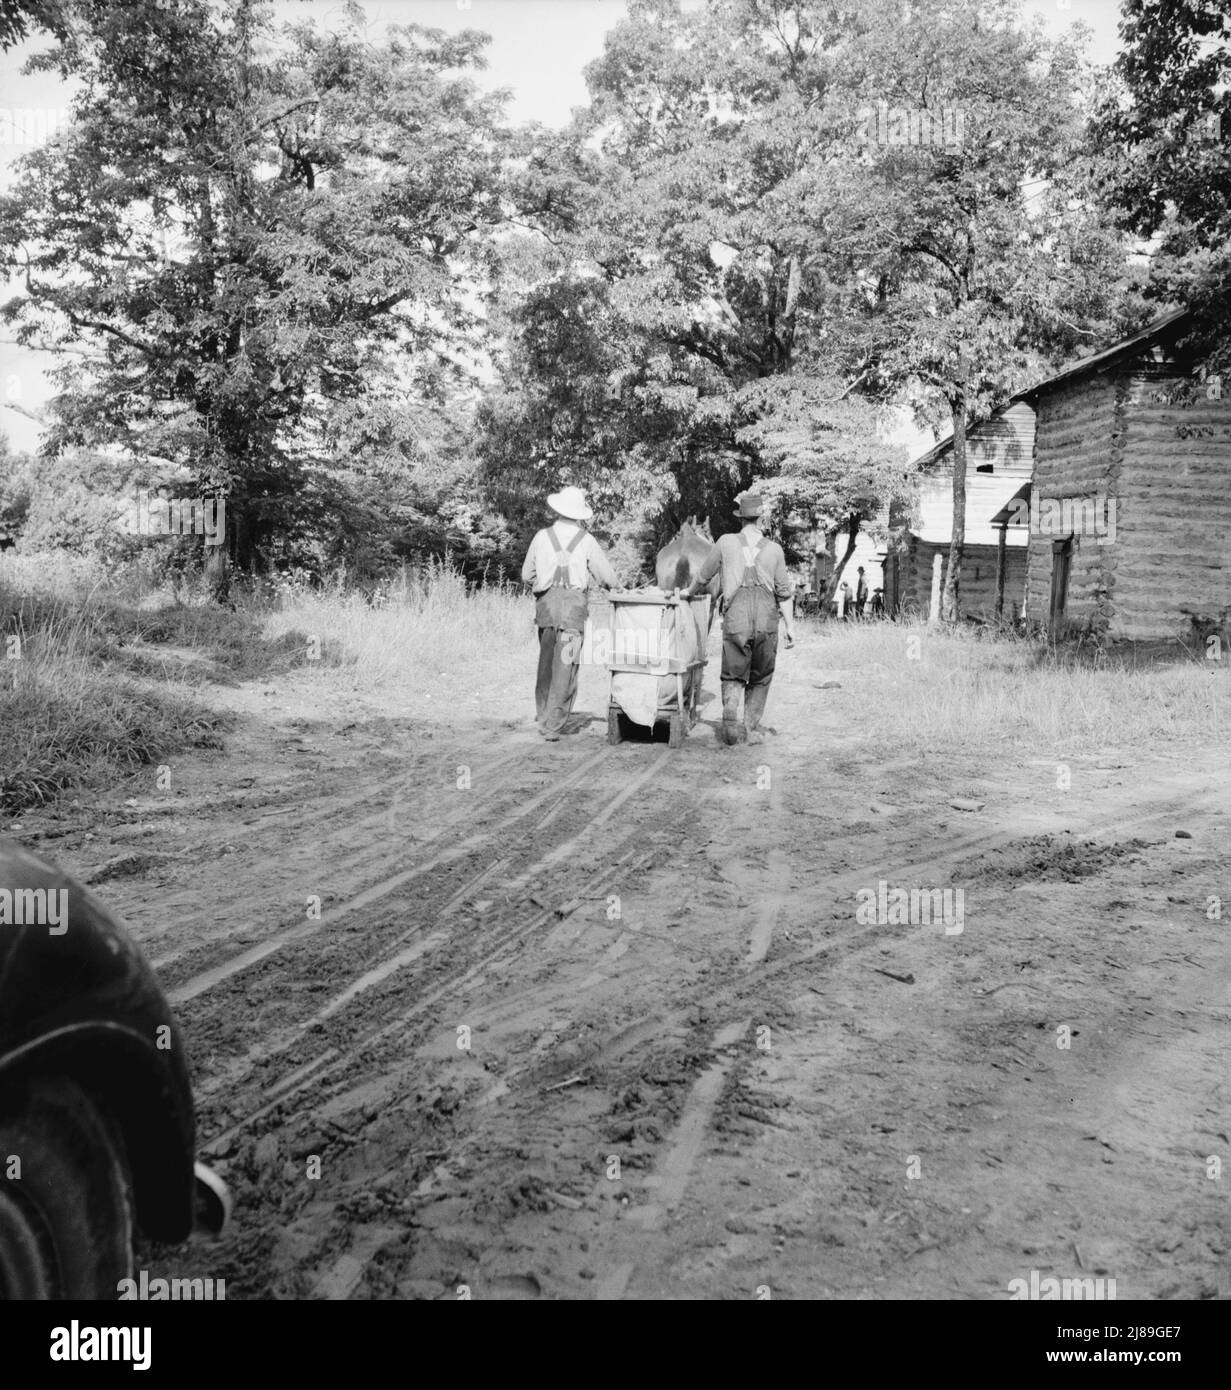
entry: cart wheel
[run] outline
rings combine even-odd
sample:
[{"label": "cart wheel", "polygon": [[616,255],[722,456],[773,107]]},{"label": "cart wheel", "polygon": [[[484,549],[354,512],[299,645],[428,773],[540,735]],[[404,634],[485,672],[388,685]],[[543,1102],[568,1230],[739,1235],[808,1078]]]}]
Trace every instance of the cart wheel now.
[{"label": "cart wheel", "polygon": [[670,716],[669,735],[669,747],[673,749],[681,747],[683,743],[685,732],[683,714],[675,713]]},{"label": "cart wheel", "polygon": [[609,708],[608,717],[608,744],[615,745],[622,742],[622,732],[620,724],[620,711],[616,708]]}]

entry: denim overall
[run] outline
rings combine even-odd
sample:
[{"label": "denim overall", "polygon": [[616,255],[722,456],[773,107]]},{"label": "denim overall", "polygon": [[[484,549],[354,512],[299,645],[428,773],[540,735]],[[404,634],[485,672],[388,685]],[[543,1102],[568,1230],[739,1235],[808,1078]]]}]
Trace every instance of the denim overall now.
[{"label": "denim overall", "polygon": [[759,578],[755,560],[765,542],[761,539],[753,550],[742,544],[745,567],[741,582],[725,611],[722,679],[752,686],[769,683],[775,669],[779,621],[779,610],[774,595]]},{"label": "denim overall", "polygon": [[541,731],[551,740],[558,738],[571,712],[576,697],[583,631],[588,614],[587,590],[571,585],[568,560],[586,535],[580,528],[566,546],[562,545],[553,525],[547,532],[556,553],[556,569],[551,585],[537,597],[536,622],[539,630],[540,648],[536,685],[536,713]]},{"label": "denim overall", "polygon": [[744,723],[749,740],[760,741],[759,727],[775,667],[778,640],[779,612],[775,596],[760,579],[755,561],[764,543],[764,538],[751,548],[741,540],[745,568],[741,580],[724,613],[722,674],[723,738],[727,743],[737,742],[740,694],[745,693]]}]

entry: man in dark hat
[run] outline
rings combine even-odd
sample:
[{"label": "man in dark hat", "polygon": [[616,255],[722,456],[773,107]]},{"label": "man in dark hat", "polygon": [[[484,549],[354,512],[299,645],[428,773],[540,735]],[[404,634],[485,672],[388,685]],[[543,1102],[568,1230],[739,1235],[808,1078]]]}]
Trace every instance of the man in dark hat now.
[{"label": "man in dark hat", "polygon": [[869,592],[864,567],[860,566],[857,572],[858,577],[855,594],[855,616],[860,619],[864,618]]},{"label": "man in dark hat", "polygon": [[764,536],[758,525],[764,502],[758,494],[745,491],[737,500],[736,512],[743,524],[740,533],[722,535],[703,563],[692,584],[682,592],[686,597],[703,588],[715,574],[721,574],[721,602],[724,615],[722,668],[723,740],[730,745],[739,741],[740,695],[744,694],[744,723],[748,743],[764,742],[760,727],[776,662],[779,621],[785,626],[787,648],[794,646],[793,588],[781,546]]}]

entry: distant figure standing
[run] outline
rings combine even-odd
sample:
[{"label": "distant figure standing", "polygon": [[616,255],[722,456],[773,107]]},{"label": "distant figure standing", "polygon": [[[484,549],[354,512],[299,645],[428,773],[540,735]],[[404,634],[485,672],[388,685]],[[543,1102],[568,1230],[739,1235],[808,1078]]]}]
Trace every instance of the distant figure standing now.
[{"label": "distant figure standing", "polygon": [[871,615],[874,617],[882,617],[884,614],[884,596],[882,588],[878,588],[872,595],[871,604]]},{"label": "distant figure standing", "polygon": [[815,550],[811,571],[811,580],[812,588],[819,598],[824,595],[831,572],[829,561],[829,557],[823,548],[819,547]]},{"label": "distant figure standing", "polygon": [[864,616],[869,593],[864,567],[860,566],[857,572],[858,576],[855,597],[855,606],[856,616],[860,618]]},{"label": "distant figure standing", "polygon": [[569,486],[548,497],[547,503],[557,519],[534,536],[523,565],[522,578],[534,591],[540,644],[535,696],[538,728],[547,741],[558,741],[576,699],[583,630],[588,616],[587,586],[591,574],[607,590],[617,586],[617,577],[598,543],[581,524],[593,516],[581,488]]},{"label": "distant figure standing", "polygon": [[851,592],[849,583],[844,581],[840,584],[837,594],[837,617],[841,620],[850,620]]}]

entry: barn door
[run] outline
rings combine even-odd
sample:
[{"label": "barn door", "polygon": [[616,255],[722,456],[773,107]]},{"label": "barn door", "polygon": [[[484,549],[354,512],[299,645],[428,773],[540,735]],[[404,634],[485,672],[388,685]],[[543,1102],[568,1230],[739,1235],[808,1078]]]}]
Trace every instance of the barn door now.
[{"label": "barn door", "polygon": [[1049,614],[1049,628],[1054,634],[1065,611],[1072,552],[1072,537],[1052,542],[1052,569]]}]

